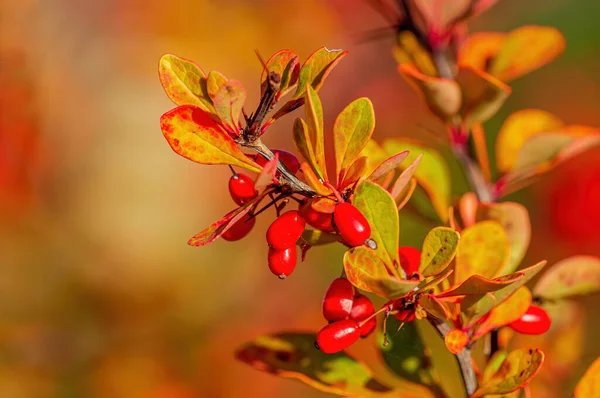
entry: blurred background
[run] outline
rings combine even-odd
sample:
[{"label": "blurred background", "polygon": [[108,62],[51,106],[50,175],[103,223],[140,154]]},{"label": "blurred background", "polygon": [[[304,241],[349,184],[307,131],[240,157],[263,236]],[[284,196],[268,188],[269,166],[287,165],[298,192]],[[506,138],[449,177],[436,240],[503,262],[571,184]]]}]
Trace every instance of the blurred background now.
[{"label": "blurred background", "polygon": [[[282,329],[316,330],[321,327],[320,302],[328,284],[339,272],[342,247],[314,248],[289,279],[281,282],[267,270],[264,232],[273,216],[262,216],[248,239],[237,243],[219,241],[205,248],[190,248],[185,241],[234,207],[227,190],[228,168],[197,165],[172,153],[158,126],[159,116],[173,107],[161,88],[157,74],[158,58],[167,51],[193,60],[206,71],[217,70],[245,84],[251,104],[258,102],[260,67],[253,50],[257,48],[265,58],[280,48],[294,48],[303,60],[317,47],[344,48],[351,52],[331,74],[321,92],[328,129],[339,111],[355,97],[370,96],[377,115],[376,139],[402,134],[436,144],[435,133],[443,131],[399,74],[391,54],[393,35],[362,43],[368,31],[386,26],[385,21],[362,0],[102,0],[1,0],[0,19],[0,398],[68,398],[326,397],[307,386],[261,373],[233,359],[235,347],[257,336]],[[503,0],[470,24],[471,30],[509,30],[524,24],[546,24],[558,27],[567,38],[567,52],[555,62],[513,83],[514,92],[501,112],[485,126],[492,138],[506,115],[527,106],[551,111],[570,124],[600,125],[600,3],[595,0]],[[508,198],[526,204],[532,213],[533,239],[524,266],[546,258],[551,263],[573,254],[600,254],[600,150],[595,150],[558,168],[527,189]],[[579,307],[570,307],[569,334],[521,341],[551,350],[547,365],[533,384],[533,397],[567,397],[588,364],[600,354],[600,342],[592,340],[600,322],[592,316],[600,301],[591,296]],[[265,140],[274,147],[293,150],[290,132],[293,116],[287,116],[272,127]],[[428,228],[407,214],[402,214],[402,245],[419,245]],[[381,370],[372,338],[356,344],[350,351]],[[464,178],[452,160],[455,196],[465,191]]]}]

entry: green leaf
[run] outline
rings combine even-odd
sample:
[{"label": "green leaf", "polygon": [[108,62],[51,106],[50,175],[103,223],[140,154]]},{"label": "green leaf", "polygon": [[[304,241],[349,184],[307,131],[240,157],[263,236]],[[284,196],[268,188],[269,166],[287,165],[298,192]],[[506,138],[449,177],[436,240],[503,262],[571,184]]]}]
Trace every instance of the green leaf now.
[{"label": "green leaf", "polygon": [[407,162],[413,163],[421,153],[423,155],[414,175],[418,183],[427,193],[437,214],[443,222],[447,221],[450,202],[451,187],[450,182],[450,172],[446,163],[442,156],[436,151],[424,145],[408,139],[395,138],[387,140],[383,143],[383,148],[390,154],[395,154],[407,150],[409,151]]},{"label": "green leaf", "polygon": [[377,245],[375,252],[387,265],[395,269],[399,264],[398,250],[399,228],[399,217],[395,202],[388,192],[378,185],[369,181],[363,181],[358,186],[353,197],[352,202],[365,217],[369,223],[371,230],[371,238]]},{"label": "green leaf", "polygon": [[493,220],[498,222],[503,228],[508,238],[510,249],[510,256],[505,268],[499,273],[504,274],[513,272],[518,268],[529,246],[531,235],[531,225],[528,211],[523,205],[513,202],[505,202],[501,203],[481,203],[477,209],[476,216],[478,220]]},{"label": "green leaf", "polygon": [[550,300],[560,300],[600,292],[600,258],[595,256],[577,255],[562,260],[551,267],[544,273],[537,283],[534,290],[535,296]]},{"label": "green leaf", "polygon": [[162,115],[160,123],[162,132],[172,149],[178,154],[197,163],[206,164],[225,164],[242,167],[258,173],[262,168],[244,154],[225,130],[206,111],[191,105],[182,105]]},{"label": "green leaf", "polygon": [[344,256],[343,260],[344,268],[348,280],[359,289],[369,292],[372,292],[384,298],[391,299],[402,297],[411,291],[418,285],[418,281],[402,280],[389,276],[384,263],[375,253],[372,249],[364,246],[358,246],[347,251]]},{"label": "green leaf", "polygon": [[339,235],[334,234],[325,232],[315,229],[307,229],[301,234],[301,240],[305,245],[310,246],[316,246],[323,245],[339,241]]},{"label": "green leaf", "polygon": [[371,370],[364,364],[356,360],[344,352],[329,355],[321,352],[314,347],[316,335],[312,333],[292,332],[284,332],[270,335],[265,335],[243,345],[236,350],[236,358],[256,369],[286,378],[297,379],[321,391],[344,396],[350,395],[376,397],[392,391],[392,389],[374,378]]},{"label": "green leaf", "polygon": [[482,397],[487,394],[506,394],[517,390],[525,385],[537,374],[543,363],[544,359],[544,355],[542,351],[538,349],[518,349],[509,353],[498,369],[489,379],[485,381],[471,397],[472,398]]},{"label": "green leaf", "polygon": [[206,80],[206,76],[200,67],[191,61],[171,54],[164,54],[159,61],[159,77],[162,85],[168,97],[177,105],[195,105],[207,112],[213,112],[212,101],[208,94]]},{"label": "green leaf", "polygon": [[462,101],[461,111],[460,112],[465,126],[469,126],[479,123],[483,123],[496,114],[511,93],[511,88],[492,76],[468,66],[461,66],[455,79],[461,87]]},{"label": "green leaf", "polygon": [[215,71],[210,71],[207,77],[207,91],[210,98],[214,101],[214,99],[221,86],[226,83],[228,79],[224,75],[219,72]]},{"label": "green leaf", "polygon": [[[293,131],[293,139],[297,150],[304,158],[318,179],[323,180],[323,176],[317,162],[314,149],[310,138],[307,124],[300,117],[294,120]],[[319,185],[323,185],[320,182]]]},{"label": "green leaf", "polygon": [[431,361],[429,357],[429,349],[425,347],[415,322],[405,323],[399,330],[400,322],[395,317],[391,316],[387,318],[388,340],[388,345],[378,344],[379,351],[382,358],[388,369],[400,377],[416,383],[427,385],[433,385],[435,384],[432,374],[433,371]]},{"label": "green leaf", "polygon": [[309,86],[305,94],[305,102],[306,122],[308,129],[308,134],[315,156],[316,166],[319,172],[317,174],[323,179],[327,180],[327,172],[324,149],[323,112],[321,103],[318,94],[313,88]]},{"label": "green leaf", "polygon": [[336,166],[336,173],[338,174],[344,169],[348,167],[360,154],[367,144],[373,133],[375,126],[375,116],[372,103],[368,98],[359,98],[348,105],[337,117],[334,124],[333,131]]},{"label": "green leaf", "polygon": [[432,276],[440,273],[448,267],[455,255],[459,246],[460,234],[456,231],[447,227],[436,227],[429,232],[426,236],[423,243],[420,266],[419,271],[426,277]]},{"label": "green leaf", "polygon": [[308,83],[317,92],[322,86],[325,79],[332,69],[348,52],[344,50],[329,50],[325,47],[322,47],[311,54],[303,64],[300,70],[297,89],[292,99],[297,99],[303,96]]},{"label": "green leaf", "polygon": [[510,253],[508,238],[501,225],[495,221],[481,221],[462,231],[461,242],[456,256],[455,277],[454,282],[459,283],[474,275],[479,275],[487,278],[491,278],[499,274],[506,265],[509,259]]},{"label": "green leaf", "polygon": [[[461,311],[463,314],[464,326],[468,326],[472,325],[484,315],[488,313],[491,309],[505,300],[519,288],[525,284],[539,272],[545,265],[547,261],[542,261],[534,265],[519,271],[515,274],[523,274],[523,277],[514,282],[509,285],[495,291],[481,295],[470,295],[465,297],[461,303]],[[508,278],[510,276],[504,276]]]},{"label": "green leaf", "polygon": [[298,77],[299,68],[298,55],[292,50],[286,49],[282,49],[271,56],[266,63],[266,70],[263,70],[261,77],[261,87],[262,89],[261,94],[263,94],[267,84],[268,72],[272,72],[277,73],[280,77],[280,82],[279,91],[281,92],[286,90],[289,86],[294,84]]},{"label": "green leaf", "polygon": [[221,86],[214,97],[214,106],[216,113],[224,124],[230,128],[232,133],[236,135],[240,134],[240,129],[239,120],[242,113],[242,109],[246,99],[246,93],[244,87],[238,82],[234,80],[228,80]]},{"label": "green leaf", "polygon": [[573,394],[573,398],[579,398],[596,397],[600,395],[600,358],[597,358],[590,366],[585,373],[578,383]]}]

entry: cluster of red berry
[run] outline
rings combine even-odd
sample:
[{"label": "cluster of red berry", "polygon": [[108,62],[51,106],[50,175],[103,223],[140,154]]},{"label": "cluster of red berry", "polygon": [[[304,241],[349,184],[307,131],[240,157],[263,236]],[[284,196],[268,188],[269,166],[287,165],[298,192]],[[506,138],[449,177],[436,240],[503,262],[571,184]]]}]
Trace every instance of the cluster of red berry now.
[{"label": "cluster of red berry", "polygon": [[324,318],[330,323],[318,332],[315,346],[322,351],[329,354],[339,352],[354,343],[360,337],[368,337],[376,328],[375,308],[369,298],[356,292],[352,284],[346,278],[337,278],[330,285],[324,297],[322,310]]},{"label": "cluster of red berry", "polygon": [[[336,233],[341,237],[341,242],[351,247],[362,245],[369,239],[371,231],[368,221],[356,207],[350,203],[338,201],[337,205],[333,201],[332,212],[317,211],[312,205],[314,200],[301,200],[298,210],[291,210],[279,215],[267,230],[266,237],[269,246],[268,259],[269,268],[271,272],[282,279],[291,274],[295,268],[297,261],[297,251],[296,244],[304,231],[307,224],[314,228],[327,233]],[[241,206],[253,200],[258,196],[258,192],[251,177],[242,173],[234,173],[229,182],[229,191],[235,203]],[[255,224],[255,214],[251,211],[229,228],[222,236],[225,240],[234,241],[242,239],[251,231]],[[296,173],[299,168],[295,156],[287,157],[285,151],[278,151],[277,155],[282,157],[282,161],[291,172]]]},{"label": "cluster of red berry", "polygon": [[[377,325],[376,314],[385,311],[386,316],[393,315],[402,322],[412,322],[416,318],[414,306],[406,306],[403,299],[389,301],[377,313],[372,303],[366,296],[356,293],[352,284],[346,278],[337,278],[330,285],[323,299],[323,316],[329,323],[318,332],[315,346],[322,351],[329,354],[338,352],[348,347],[357,341],[359,337],[366,337],[374,331]],[[418,269],[421,254],[419,250],[411,247],[401,247],[399,250],[401,265],[408,276],[413,275]]]}]

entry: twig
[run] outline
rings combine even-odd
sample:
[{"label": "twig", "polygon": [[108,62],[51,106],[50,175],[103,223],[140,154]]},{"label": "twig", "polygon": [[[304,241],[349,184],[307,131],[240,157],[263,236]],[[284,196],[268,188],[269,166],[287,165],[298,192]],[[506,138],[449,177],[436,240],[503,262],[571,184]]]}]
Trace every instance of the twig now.
[{"label": "twig", "polygon": [[[463,382],[467,396],[473,395],[477,388],[477,380],[472,363],[471,354],[471,350],[466,347],[463,351],[455,355],[456,356],[461,373]],[[443,339],[451,329],[447,323],[439,318],[428,315],[427,319],[436,329]]]},{"label": "twig", "polygon": [[469,155],[467,151],[466,145],[458,143],[451,146],[454,154],[461,164],[471,188],[474,190],[480,201],[488,202],[492,201],[492,197],[489,185],[486,181],[479,167],[476,163]]}]

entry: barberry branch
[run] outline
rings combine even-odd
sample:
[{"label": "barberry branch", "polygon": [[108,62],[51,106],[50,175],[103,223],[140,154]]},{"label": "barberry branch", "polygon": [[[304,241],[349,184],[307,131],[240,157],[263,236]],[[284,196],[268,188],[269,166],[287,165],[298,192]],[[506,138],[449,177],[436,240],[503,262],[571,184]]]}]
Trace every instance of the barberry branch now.
[{"label": "barberry branch", "polygon": [[[467,396],[473,395],[477,388],[477,380],[473,366],[471,356],[471,350],[468,348],[464,348],[463,351],[455,355],[461,372],[463,383]],[[442,338],[445,338],[446,334],[452,329],[445,321],[431,315],[428,315],[427,319],[433,327],[434,326]]]}]

